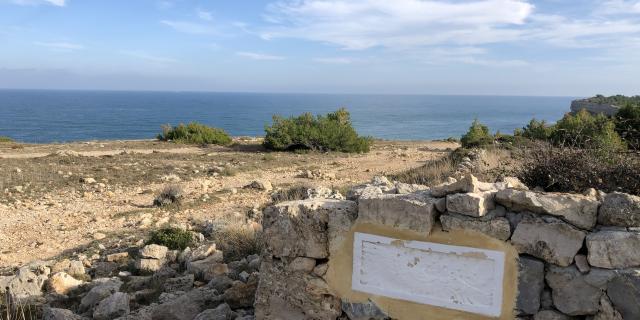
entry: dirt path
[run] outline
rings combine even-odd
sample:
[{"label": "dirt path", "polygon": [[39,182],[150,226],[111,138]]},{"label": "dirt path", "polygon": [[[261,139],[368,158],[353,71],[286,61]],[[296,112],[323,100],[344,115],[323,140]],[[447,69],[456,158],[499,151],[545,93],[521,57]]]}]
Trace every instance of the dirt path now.
[{"label": "dirt path", "polygon": [[[247,223],[247,212],[269,202],[270,196],[268,192],[242,188],[255,179],[269,180],[276,189],[298,184],[322,185],[335,188],[367,181],[375,175],[399,171],[418,166],[427,160],[442,156],[455,144],[440,142],[378,142],[370,153],[361,155],[272,153],[239,151],[225,148],[204,149],[189,147],[172,148],[136,142],[129,149],[126,145],[105,143],[103,147],[63,145],[45,146],[46,152],[35,152],[26,148],[0,160],[0,173],[4,178],[4,190],[0,190],[0,268],[14,267],[38,259],[49,259],[59,255],[89,248],[107,240],[120,239],[139,240],[150,229],[173,223],[189,227],[199,225],[206,220],[221,218],[236,219],[238,223]],[[180,208],[167,209],[151,207],[155,194],[169,183],[179,184],[185,191],[185,202]],[[233,167],[237,172],[225,175],[210,174],[212,170],[221,166]],[[92,158],[73,156],[49,155],[59,150],[71,150]],[[313,171],[322,177],[312,179],[306,178],[306,171]],[[90,173],[97,181],[89,183],[82,182]],[[67,171],[79,172],[68,176]],[[44,153],[46,157],[37,158]]]}]

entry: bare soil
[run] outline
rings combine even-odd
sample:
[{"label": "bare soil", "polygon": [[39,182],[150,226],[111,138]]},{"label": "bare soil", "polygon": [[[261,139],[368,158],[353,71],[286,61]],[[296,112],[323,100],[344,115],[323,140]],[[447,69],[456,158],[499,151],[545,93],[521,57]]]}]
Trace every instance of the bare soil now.
[{"label": "bare soil", "polygon": [[[0,271],[14,268],[34,260],[45,260],[90,250],[104,243],[140,242],[149,230],[169,224],[178,224],[189,228],[208,220],[233,217],[240,223],[249,223],[248,214],[252,209],[264,207],[270,200],[269,192],[243,188],[255,179],[269,180],[276,189],[301,184],[323,186],[339,189],[370,180],[374,175],[389,174],[420,166],[427,161],[441,157],[458,146],[454,143],[430,141],[377,141],[368,154],[267,152],[261,147],[259,139],[237,139],[233,147],[203,146],[190,146],[158,141],[109,141],[62,144],[26,145],[0,142]],[[155,195],[168,184],[177,184],[184,190],[185,198],[180,206],[158,208],[152,206]],[[316,172],[315,177],[308,178],[306,171]]]}]

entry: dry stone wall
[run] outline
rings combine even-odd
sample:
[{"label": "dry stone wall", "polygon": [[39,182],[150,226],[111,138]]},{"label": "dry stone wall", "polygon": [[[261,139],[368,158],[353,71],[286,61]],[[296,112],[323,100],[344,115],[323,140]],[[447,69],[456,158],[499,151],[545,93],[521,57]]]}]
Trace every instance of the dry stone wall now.
[{"label": "dry stone wall", "polygon": [[[470,174],[430,188],[391,182],[379,176],[372,183],[356,187],[349,194],[349,200],[313,199],[281,203],[264,210],[263,224],[266,247],[263,255],[255,306],[256,319],[528,319],[540,320],[563,319],[640,319],[640,197],[620,193],[605,194],[591,189],[585,194],[548,193],[532,191],[514,178],[495,183],[480,182]],[[499,314],[490,316],[420,303],[352,290],[352,268],[354,233],[363,230],[374,235],[393,236],[398,239],[431,241],[440,244],[461,244],[473,248],[499,250],[505,255],[502,297],[502,307]],[[426,275],[432,277],[432,285],[436,285],[438,275]]]}]

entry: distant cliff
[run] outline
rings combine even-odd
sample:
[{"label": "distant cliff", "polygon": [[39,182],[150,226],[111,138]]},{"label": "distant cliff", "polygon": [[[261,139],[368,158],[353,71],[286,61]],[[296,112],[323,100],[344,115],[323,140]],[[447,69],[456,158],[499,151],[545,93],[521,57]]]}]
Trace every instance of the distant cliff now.
[{"label": "distant cliff", "polygon": [[620,108],[626,105],[640,105],[640,96],[631,96],[617,95],[606,97],[602,95],[598,95],[586,99],[574,100],[571,105],[571,111],[575,113],[582,109],[584,109],[593,114],[599,114],[601,113],[610,116],[614,116]]},{"label": "distant cliff", "polygon": [[589,101],[589,99],[581,99],[572,101],[571,106],[571,112],[576,113],[581,110],[584,109],[589,112],[593,114],[598,114],[602,113],[608,116],[614,116],[618,111],[621,107],[616,105],[610,104],[606,104],[594,102]]}]

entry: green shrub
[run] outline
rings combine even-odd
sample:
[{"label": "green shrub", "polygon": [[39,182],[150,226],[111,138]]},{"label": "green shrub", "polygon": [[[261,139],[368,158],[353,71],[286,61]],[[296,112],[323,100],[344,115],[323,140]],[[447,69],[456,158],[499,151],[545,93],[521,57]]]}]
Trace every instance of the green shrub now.
[{"label": "green shrub", "polygon": [[6,136],[0,136],[0,143],[6,143],[13,142],[15,141],[11,138]]},{"label": "green shrub", "polygon": [[176,228],[166,228],[151,232],[149,240],[148,239],[147,244],[155,244],[165,246],[172,250],[183,250],[187,247],[193,245],[193,239],[192,235],[189,231],[183,230]]},{"label": "green shrub", "polygon": [[636,150],[640,150],[640,106],[635,106],[631,104],[628,104],[619,110],[615,118],[616,132],[620,135],[622,139],[626,141],[629,147]]},{"label": "green shrub", "polygon": [[615,124],[613,120],[601,114],[594,116],[585,110],[581,110],[575,114],[566,114],[556,125],[550,138],[555,145],[579,148],[585,148],[614,151],[626,150],[626,146],[624,142],[620,137],[615,130]]},{"label": "green shrub", "polygon": [[196,122],[192,122],[186,125],[182,124],[174,127],[168,126],[170,125],[163,126],[163,133],[158,135],[158,139],[164,141],[174,141],[179,143],[198,144],[206,144],[229,145],[232,141],[231,137],[222,129],[210,127]]},{"label": "green shrub", "polygon": [[515,136],[519,136],[533,140],[542,140],[547,141],[552,135],[554,130],[554,126],[547,125],[546,120],[539,121],[534,118],[525,127],[520,130],[515,131]]},{"label": "green shrub", "polygon": [[633,96],[629,97],[622,95],[618,95],[606,97],[602,95],[595,95],[597,96],[586,99],[586,101],[593,103],[602,104],[610,104],[619,106],[623,106],[628,104],[640,106],[640,96]]},{"label": "green shrub", "polygon": [[306,113],[296,117],[285,118],[278,116],[274,116],[272,125],[265,128],[266,134],[263,145],[268,149],[280,151],[303,149],[326,151],[355,152],[355,153],[368,152],[373,139],[369,137],[359,137],[352,125],[349,112],[344,108],[332,113],[330,113],[325,116],[319,115],[315,117],[311,113]]},{"label": "green shrub", "polygon": [[495,138],[490,134],[489,129],[486,125],[481,124],[476,118],[469,129],[469,130],[466,134],[462,136],[461,141],[462,146],[465,148],[484,147],[493,144]]}]

